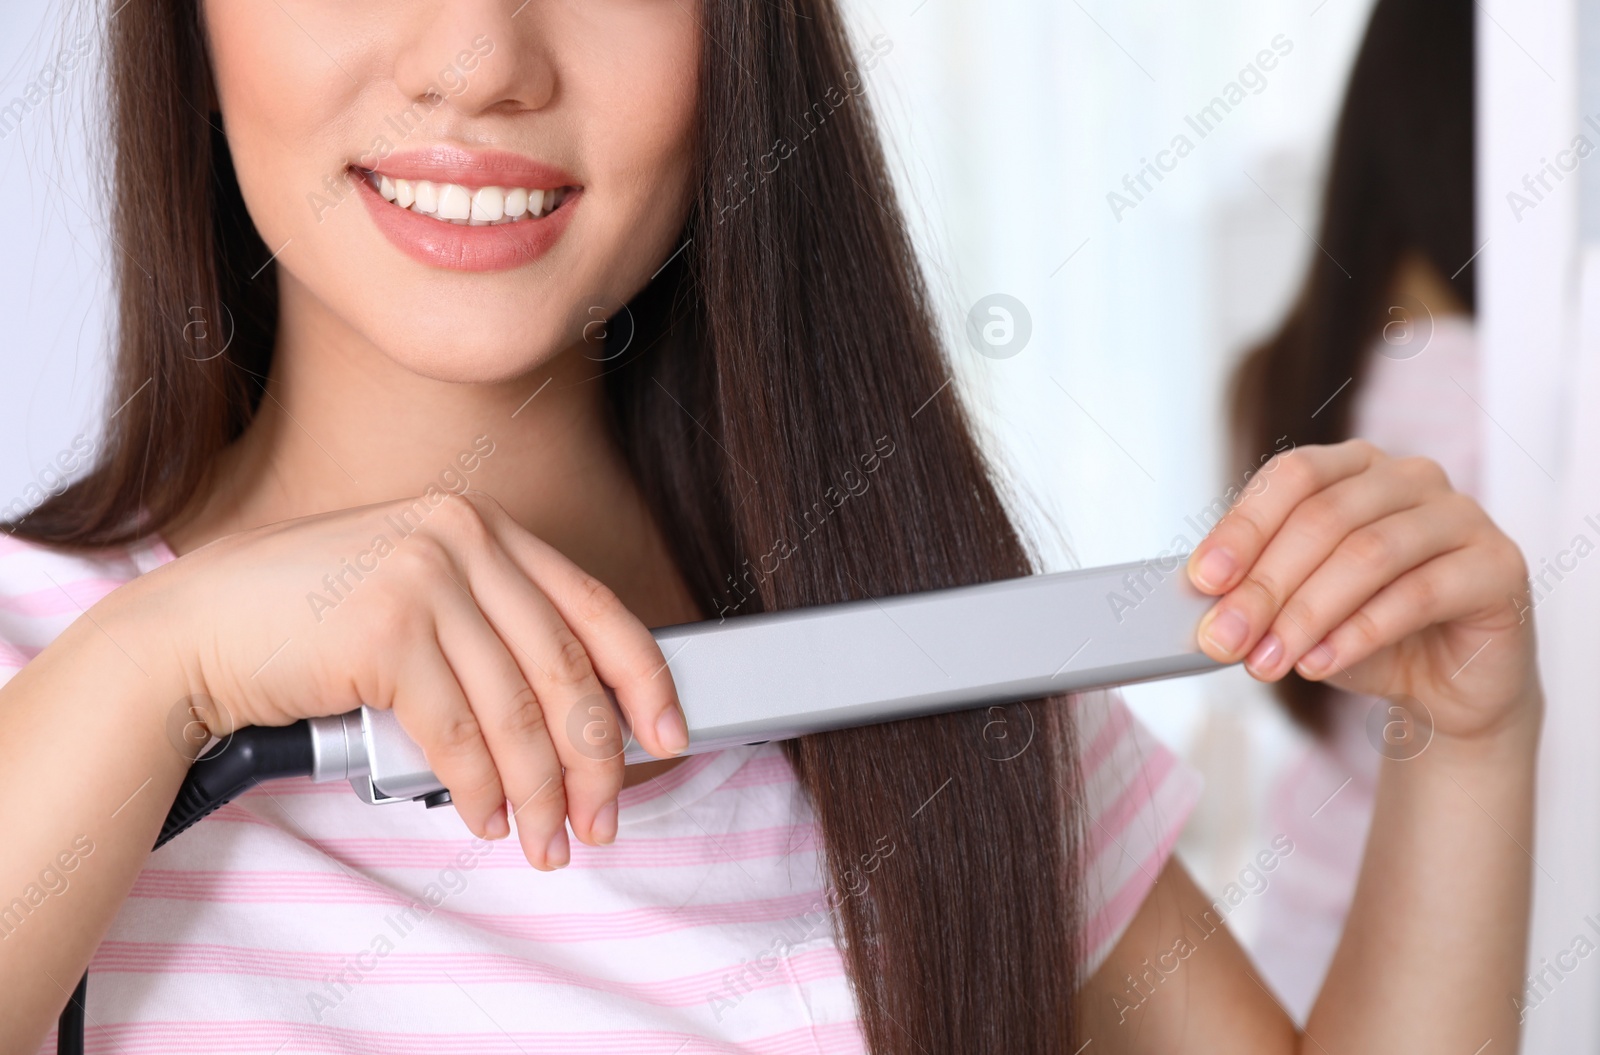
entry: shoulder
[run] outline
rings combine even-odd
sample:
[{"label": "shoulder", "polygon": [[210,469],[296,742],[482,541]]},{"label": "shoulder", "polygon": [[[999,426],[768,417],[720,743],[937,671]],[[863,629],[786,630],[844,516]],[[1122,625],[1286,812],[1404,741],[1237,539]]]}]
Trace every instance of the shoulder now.
[{"label": "shoulder", "polygon": [[1083,787],[1083,806],[1095,823],[1123,828],[1135,820],[1170,822],[1173,809],[1181,805],[1191,805],[1204,783],[1198,772],[1184,763],[1138,720],[1121,695],[1113,689],[1082,694],[1075,699],[1074,710],[1078,758]]},{"label": "shoulder", "polygon": [[1082,953],[1090,974],[1134,918],[1174,850],[1178,838],[1203,789],[1203,778],[1161,742],[1137,719],[1117,691],[1102,691],[1078,695],[1073,703],[1081,790]]},{"label": "shoulder", "polygon": [[0,684],[6,680],[42,650],[77,617],[117,587],[160,564],[171,556],[153,535],[132,545],[92,550],[66,550],[0,533]]}]

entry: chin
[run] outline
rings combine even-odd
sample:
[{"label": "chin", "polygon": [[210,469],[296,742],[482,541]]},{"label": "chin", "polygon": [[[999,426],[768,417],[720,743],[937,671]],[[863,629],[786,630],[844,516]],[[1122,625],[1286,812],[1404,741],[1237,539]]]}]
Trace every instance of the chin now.
[{"label": "chin", "polygon": [[411,327],[375,338],[390,359],[411,372],[438,381],[462,384],[493,384],[512,381],[544,367],[578,342],[571,336],[560,333],[557,326],[532,324],[526,319],[502,319],[488,324],[481,317],[468,319],[452,315],[433,315],[426,319],[415,318]]}]

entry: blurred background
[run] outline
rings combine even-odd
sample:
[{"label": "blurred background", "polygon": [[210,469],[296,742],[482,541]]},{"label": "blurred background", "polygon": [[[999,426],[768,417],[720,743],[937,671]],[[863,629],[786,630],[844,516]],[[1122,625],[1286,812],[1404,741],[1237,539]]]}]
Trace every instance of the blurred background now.
[{"label": "blurred background", "polygon": [[[1223,429],[1223,385],[1242,352],[1276,326],[1312,259],[1333,124],[1372,0],[1008,0],[843,0],[859,45],[882,56],[863,79],[890,146],[909,220],[948,333],[958,384],[975,409],[1050,569],[1136,560],[1199,541],[1217,499],[1254,465],[1231,464]],[[1557,184],[1532,212],[1508,207],[1507,194],[1572,140],[1600,110],[1600,0],[1472,3],[1477,20],[1479,316],[1485,349],[1480,403],[1485,502],[1538,568],[1600,504],[1594,407],[1600,394],[1600,286],[1588,247],[1600,234],[1600,160]],[[58,3],[9,0],[0,16],[0,389],[0,504],[10,505],[57,483],[62,454],[95,435],[104,387],[109,253],[89,160],[101,143],[83,133],[98,81],[98,41],[80,37]],[[1586,912],[1600,911],[1600,784],[1593,685],[1600,679],[1600,580],[1585,566],[1539,607],[1550,703],[1540,824],[1533,963],[1568,947]],[[1308,743],[1250,678],[1233,669],[1208,677],[1128,689],[1130,703],[1157,734],[1207,776],[1207,794],[1179,849],[1201,885],[1217,895],[1274,839],[1272,791]],[[1600,1050],[1600,968],[1563,984],[1528,1019],[1529,1050]],[[1229,917],[1244,944],[1260,947],[1271,885]],[[1003,355],[969,340],[968,317],[1009,320]],[[1273,972],[1267,978],[1297,1014],[1315,980]],[[1200,114],[1233,83],[1245,89],[1225,113]],[[1311,863],[1291,855],[1271,884]],[[1190,150],[1152,167],[1184,135]]]},{"label": "blurred background", "polygon": [[[1278,325],[1314,253],[1323,176],[1343,89],[1371,8],[1371,0],[1231,0],[1201,5],[1093,0],[998,4],[847,0],[863,40],[892,40],[894,49],[870,77],[871,95],[893,146],[907,209],[947,326],[959,376],[1015,482],[1051,570],[1145,559],[1181,543],[1188,551],[1214,520],[1213,503],[1255,464],[1227,464],[1222,387],[1243,350]],[[1180,853],[1202,887],[1217,896],[1277,834],[1269,808],[1273,790],[1306,741],[1253,679],[1234,668],[1216,675],[1124,689],[1140,718],[1206,776],[1207,793],[1180,842]],[[1016,298],[1032,329],[1025,344],[999,358],[977,351],[965,332],[969,311],[995,293]],[[1247,947],[1259,937],[1266,897],[1250,896],[1228,919]],[[1244,90],[1204,114],[1231,81]],[[1183,157],[1168,149],[1180,135],[1193,147]],[[1303,864],[1291,856],[1274,880]]]}]

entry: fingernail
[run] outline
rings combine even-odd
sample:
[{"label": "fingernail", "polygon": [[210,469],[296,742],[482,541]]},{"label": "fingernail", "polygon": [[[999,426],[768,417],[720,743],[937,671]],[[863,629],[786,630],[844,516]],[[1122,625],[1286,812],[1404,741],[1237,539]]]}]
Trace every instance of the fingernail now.
[{"label": "fingernail", "polygon": [[671,754],[675,755],[682,752],[688,745],[688,733],[683,715],[677,707],[671,707],[659,717],[656,728],[658,738],[664,748]]},{"label": "fingernail", "polygon": [[1207,589],[1220,589],[1231,580],[1237,569],[1237,563],[1225,548],[1217,547],[1209,550],[1201,559],[1195,569],[1195,577],[1199,585]]},{"label": "fingernail", "polygon": [[1238,652],[1244,645],[1249,631],[1248,621],[1237,611],[1230,609],[1220,613],[1211,620],[1204,635],[1219,649],[1230,656]]},{"label": "fingernail", "polygon": [[485,826],[486,838],[493,840],[501,839],[509,836],[509,827],[504,805],[501,805],[489,818]]},{"label": "fingernail", "polygon": [[1283,654],[1283,644],[1275,633],[1269,632],[1257,645],[1246,662],[1247,666],[1257,673],[1264,675],[1269,675]]},{"label": "fingernail", "polygon": [[566,866],[570,860],[570,846],[565,826],[557,831],[548,844],[546,856],[547,864],[553,869],[558,869]]},{"label": "fingernail", "polygon": [[609,844],[614,841],[617,833],[618,817],[618,804],[615,799],[604,804],[597,813],[592,826],[593,835],[600,843]]},{"label": "fingernail", "polygon": [[1300,660],[1296,667],[1303,676],[1309,678],[1318,678],[1334,666],[1334,658],[1330,650],[1324,645],[1317,645]]}]

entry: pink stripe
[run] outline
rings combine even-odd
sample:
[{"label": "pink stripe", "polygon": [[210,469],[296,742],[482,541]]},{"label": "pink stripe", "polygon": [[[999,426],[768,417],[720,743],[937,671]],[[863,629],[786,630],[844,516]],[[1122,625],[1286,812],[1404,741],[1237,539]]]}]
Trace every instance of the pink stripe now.
[{"label": "pink stripe", "polygon": [[[632,839],[625,834],[612,846],[594,847],[574,842],[569,870],[695,867],[725,862],[788,856],[800,849],[814,849],[818,835],[815,824],[782,826],[724,835],[692,835],[660,839]],[[314,839],[308,843],[337,861],[355,868],[414,868],[435,870],[453,865],[457,856],[471,843],[405,839]],[[521,855],[505,854],[485,858],[479,867],[498,869],[528,869],[526,860]]]},{"label": "pink stripe", "polygon": [[[434,913],[488,933],[525,940],[560,943],[621,939],[668,933],[700,927],[787,920],[809,911],[825,911],[824,893],[820,889],[776,898],[682,906],[649,906],[606,913],[568,912],[544,915],[460,912],[441,906]],[[292,904],[325,906],[354,904],[402,909],[415,903],[425,910],[426,904],[378,884],[343,875],[306,873],[172,871],[147,869],[136,879],[130,898],[223,904]]]},{"label": "pink stripe", "polygon": [[311,1051],[341,1055],[528,1055],[532,1052],[560,1052],[575,1055],[852,1055],[866,1051],[855,1021],[797,1028],[737,1043],[715,1041],[681,1032],[662,1030],[606,1030],[600,1022],[594,1032],[509,1032],[493,1029],[469,1033],[402,1033],[355,1030],[322,1025],[265,1020],[229,1022],[174,1020],[131,1024],[100,1025],[89,1028],[85,1051],[91,1055],[255,1055],[276,1050]]},{"label": "pink stripe", "polygon": [[1131,712],[1125,705],[1112,708],[1107,718],[1086,751],[1081,754],[1080,770],[1085,781],[1099,770],[1130,730],[1134,720]]},{"label": "pink stripe", "polygon": [[[574,870],[665,867],[693,867],[725,862],[787,856],[802,848],[813,848],[819,836],[815,824],[779,826],[723,835],[691,835],[657,839],[629,838],[625,831],[614,845],[598,848],[574,842],[570,868]],[[431,851],[425,846],[407,846],[405,840],[360,840],[368,845],[347,849],[365,852],[361,864],[373,867],[441,867],[469,844],[464,841],[446,855],[439,855],[437,847]],[[496,867],[527,868],[524,858],[503,855]],[[337,851],[344,851],[349,843],[336,841],[331,844]],[[432,863],[437,855],[440,865]],[[318,846],[330,846],[319,841]]]},{"label": "pink stripe", "polygon": [[79,612],[90,607],[123,584],[123,580],[95,577],[74,580],[27,593],[0,597],[0,610],[12,612],[28,618],[41,618]]},{"label": "pink stripe", "polygon": [[[345,973],[364,984],[387,985],[433,984],[446,977],[460,984],[505,984],[559,986],[589,990],[661,1007],[684,1007],[704,1004],[725,987],[731,994],[845,976],[844,961],[835,948],[827,947],[787,957],[763,971],[740,962],[708,971],[647,982],[628,982],[571,971],[552,965],[505,954],[393,952],[363,965],[347,954],[275,950],[224,945],[107,942],[97,951],[90,969],[97,974],[221,974],[322,983]],[[560,999],[549,994],[534,999]]]},{"label": "pink stripe", "polygon": [[[768,757],[749,761],[716,788],[717,793],[751,787],[781,785],[795,782],[795,777],[785,757]],[[341,781],[315,783],[306,778],[290,778],[252,789],[239,797],[269,797],[277,795],[326,794],[349,795],[348,783]],[[654,780],[665,782],[669,776],[675,779],[665,786],[667,791],[674,791],[708,763],[716,751],[702,755],[691,756],[690,760]],[[633,805],[654,798],[654,793],[641,798],[631,795],[636,788],[660,793],[661,784],[650,781],[623,790],[618,805]],[[698,759],[705,759],[696,770],[688,768]]]},{"label": "pink stripe", "polygon": [[8,667],[20,670],[30,661],[37,656],[41,649],[0,641],[0,667]]},{"label": "pink stripe", "polygon": [[[203,819],[202,823],[209,825],[220,821],[224,822],[248,824],[281,832],[279,826],[235,803],[229,803],[220,807],[210,815]],[[297,841],[305,842],[297,837]]]},{"label": "pink stripe", "polygon": [[[784,757],[768,757],[749,761],[715,789],[717,793],[751,787],[781,785],[795,782],[794,774]],[[348,783],[343,781],[312,782],[309,778],[289,778],[251,789],[238,798],[269,798],[282,795],[320,795],[345,796],[350,794]],[[699,770],[688,768],[698,759],[705,759],[698,768],[703,768],[716,753],[697,755],[654,780],[665,782],[669,776],[675,779],[665,787],[667,791],[674,791]],[[655,794],[647,794],[644,798],[630,797],[636,787],[659,793],[660,784],[649,781],[623,790],[619,805],[632,805],[651,799]]]},{"label": "pink stripe", "polygon": [[1082,947],[1085,954],[1096,952],[1110,937],[1118,934],[1135,916],[1170,856],[1182,829],[1178,824],[1164,834],[1158,846],[1141,862],[1139,867],[1082,929]]},{"label": "pink stripe", "polygon": [[256,786],[238,797],[234,801],[249,799],[269,799],[284,795],[305,795],[309,794],[342,797],[353,795],[350,784],[343,780],[334,780],[314,783],[309,777],[293,777],[274,781],[268,784]]},{"label": "pink stripe", "polygon": [[[664,838],[629,838],[626,833],[611,846],[597,847],[573,843],[570,870],[700,866],[730,861],[783,857],[820,847],[820,828],[812,822],[720,834],[694,834]],[[414,868],[434,870],[459,865],[456,858],[474,845],[467,839],[345,838],[292,838],[351,868]],[[203,823],[241,823],[283,832],[283,828],[231,802],[220,808]],[[519,852],[485,856],[474,867],[490,869],[524,869],[530,866]]]},{"label": "pink stripe", "polygon": [[1106,842],[1119,838],[1127,827],[1154,798],[1156,791],[1176,764],[1176,757],[1169,751],[1161,749],[1147,766],[1139,772],[1119,796],[1103,811],[1096,815],[1088,843],[1091,853],[1097,856],[1104,851]]},{"label": "pink stripe", "polygon": [[619,808],[624,809],[642,804],[677,790],[694,776],[709,766],[722,752],[714,751],[703,754],[691,756],[688,760],[647,782],[622,789],[618,798]]},{"label": "pink stripe", "polygon": [[795,775],[785,756],[780,754],[751,759],[718,788],[718,792],[752,787],[788,784],[796,781]]}]

